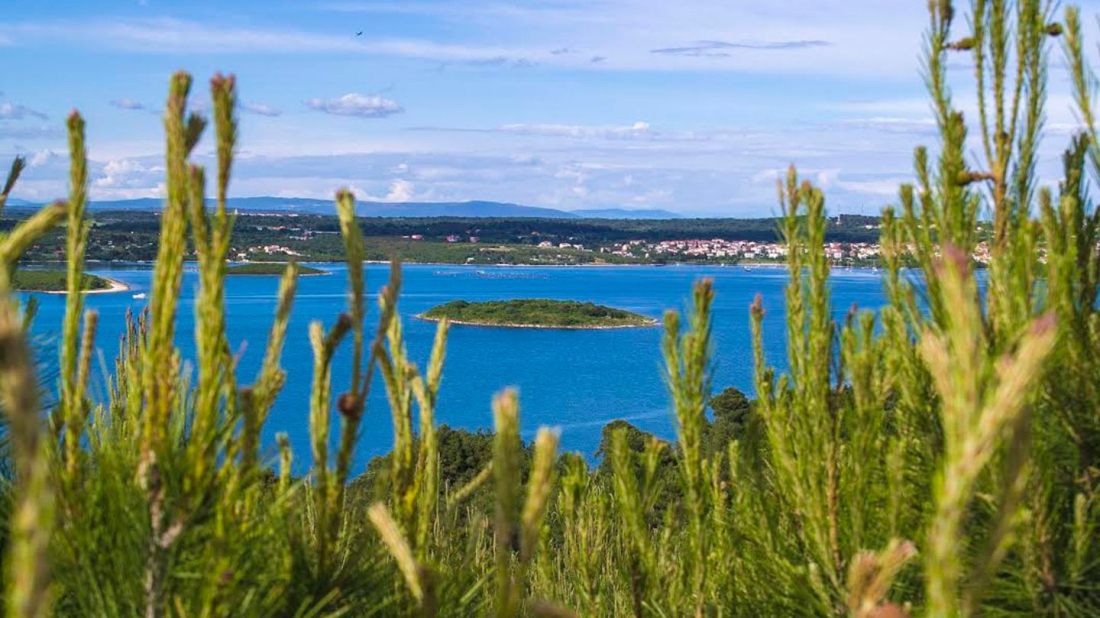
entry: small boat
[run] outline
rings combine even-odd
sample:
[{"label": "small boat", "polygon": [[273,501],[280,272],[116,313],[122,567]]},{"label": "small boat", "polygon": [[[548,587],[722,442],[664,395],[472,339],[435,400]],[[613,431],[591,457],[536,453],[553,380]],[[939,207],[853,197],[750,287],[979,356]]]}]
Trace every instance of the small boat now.
[{"label": "small boat", "polygon": [[144,299],[147,297],[146,293],[136,293],[138,294],[133,294],[132,298],[135,299]]}]

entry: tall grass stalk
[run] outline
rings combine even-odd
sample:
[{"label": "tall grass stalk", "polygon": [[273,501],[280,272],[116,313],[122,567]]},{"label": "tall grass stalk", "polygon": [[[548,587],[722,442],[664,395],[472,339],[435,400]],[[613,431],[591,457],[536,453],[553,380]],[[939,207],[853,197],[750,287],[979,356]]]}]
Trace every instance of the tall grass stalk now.
[{"label": "tall grass stalk", "polygon": [[[297,286],[298,266],[288,263],[280,282],[272,324],[257,375],[241,378],[227,327],[225,269],[235,223],[226,206],[238,135],[235,78],[217,74],[210,82],[216,174],[190,160],[207,121],[187,110],[191,76],[173,75],[165,112],[166,190],[150,307],[128,315],[106,386],[94,384],[99,314],[86,310],[79,288],[93,218],[86,209],[89,166],[81,116],[70,116],[69,200],[43,207],[0,236],[0,403],[7,423],[3,521],[4,605],[8,616],[348,617],[357,616],[804,616],[874,618],[929,616],[1100,616],[1100,312],[1100,216],[1088,189],[1100,180],[1100,151],[1094,113],[1096,79],[1088,65],[1080,11],[1070,6],[1061,20],[1042,0],[974,0],[965,19],[949,0],[930,2],[923,69],[938,137],[935,147],[914,149],[914,176],[880,218],[885,305],[876,309],[834,308],[825,242],[828,223],[825,192],[789,169],[778,190],[788,280],[782,312],[757,300],[748,308],[754,397],[712,392],[712,363],[740,357],[712,342],[712,322],[733,318],[714,309],[721,288],[706,280],[695,284],[686,313],[667,313],[661,347],[676,440],[664,441],[620,421],[607,428],[596,468],[581,454],[558,455],[559,433],[543,428],[523,444],[517,390],[505,387],[492,401],[493,436],[471,434],[440,426],[449,325],[440,322],[428,358],[419,366],[410,353],[399,305],[403,277],[396,258],[368,316],[367,245],[350,191],[334,197],[348,273],[345,313],[308,325],[314,364],[308,401],[309,454],[295,454],[284,432],[268,444],[269,417],[288,377],[281,365]],[[69,295],[61,328],[57,405],[44,411],[27,334],[36,304],[13,293],[11,279],[25,251],[64,221]],[[1061,182],[1047,188],[1038,174],[1050,47],[1061,44],[1081,125],[1063,154]],[[375,374],[384,382],[393,451],[356,471],[360,434],[387,430],[384,413],[366,408]],[[194,357],[185,359],[176,345],[185,260],[196,261]],[[787,357],[779,368],[768,364],[765,321],[782,314]],[[951,89],[974,88],[975,118],[963,117]],[[26,162],[16,157],[0,197],[3,209]],[[991,250],[988,268],[980,271],[971,256],[982,242]],[[332,383],[348,361],[349,384]],[[955,64],[974,72],[960,80]]]}]

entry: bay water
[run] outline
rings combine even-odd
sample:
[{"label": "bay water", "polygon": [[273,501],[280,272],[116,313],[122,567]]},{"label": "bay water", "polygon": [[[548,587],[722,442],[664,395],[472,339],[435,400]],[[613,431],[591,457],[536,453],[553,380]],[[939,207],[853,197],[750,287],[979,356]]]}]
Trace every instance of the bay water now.
[{"label": "bay water", "polygon": [[[562,448],[593,458],[605,424],[622,418],[645,430],[670,439],[676,430],[662,371],[659,327],[598,330],[521,329],[454,325],[451,329],[437,415],[438,423],[471,430],[492,429],[491,397],[502,388],[514,386],[520,391],[522,435],[529,440],[540,425],[561,428]],[[788,271],[780,267],[641,266],[555,267],[497,267],[405,265],[399,310],[411,359],[426,367],[436,325],[413,316],[456,298],[471,301],[540,298],[590,301],[658,318],[668,309],[686,309],[694,282],[705,277],[715,281],[713,391],[735,386],[752,397],[752,354],[748,307],[759,292],[765,308],[764,338],[767,361],[781,369],[786,367],[784,294]],[[263,437],[268,461],[275,461],[274,434],[286,431],[294,449],[297,472],[305,472],[310,466],[308,420],[313,360],[307,332],[310,321],[320,320],[328,327],[347,306],[346,271],[342,265],[315,264],[331,274],[300,277],[282,361],[288,377],[266,424]],[[252,382],[261,362],[275,306],[278,276],[228,276],[226,298],[229,339],[240,356],[238,376],[242,386]],[[130,291],[86,295],[86,307],[99,311],[97,371],[93,371],[90,390],[96,400],[106,400],[106,380],[123,333],[125,310],[141,311],[151,294],[152,272],[148,265],[93,265],[89,271],[127,283]],[[884,303],[881,273],[866,269],[833,270],[831,277],[832,304],[839,321],[853,304],[872,310]],[[392,445],[392,426],[382,380],[375,376],[356,452],[355,473],[361,473],[369,457],[386,453]],[[45,365],[55,364],[65,302],[64,295],[37,294],[41,306],[33,328]],[[194,299],[199,277],[189,264],[183,282],[176,340],[184,359],[194,359]],[[388,265],[370,264],[366,276],[371,293],[367,332],[373,332],[377,311],[374,294],[388,279]],[[345,341],[332,369],[334,397],[346,390],[350,377],[350,340]]]}]

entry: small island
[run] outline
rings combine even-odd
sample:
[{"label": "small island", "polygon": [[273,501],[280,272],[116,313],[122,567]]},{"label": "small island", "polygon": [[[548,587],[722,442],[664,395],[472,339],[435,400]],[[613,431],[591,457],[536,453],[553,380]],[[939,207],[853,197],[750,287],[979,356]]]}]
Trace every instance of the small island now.
[{"label": "small island", "polygon": [[540,299],[519,299],[503,301],[471,302],[460,300],[452,301],[434,308],[416,317],[435,321],[446,319],[455,324],[521,328],[578,329],[600,329],[655,326],[659,323],[652,318],[627,311],[587,302]]},{"label": "small island", "polygon": [[[231,276],[235,275],[239,276],[248,275],[254,276],[271,275],[282,275],[286,268],[286,264],[278,262],[251,262],[226,268],[226,275]],[[327,271],[300,264],[298,266],[298,275],[303,276],[318,275],[327,274]]]},{"label": "small island", "polygon": [[[67,292],[67,272],[59,270],[16,270],[12,282],[13,289],[25,292],[40,292],[60,294]],[[107,278],[85,273],[82,282],[82,292],[98,292],[121,291],[127,289],[126,285]]]}]

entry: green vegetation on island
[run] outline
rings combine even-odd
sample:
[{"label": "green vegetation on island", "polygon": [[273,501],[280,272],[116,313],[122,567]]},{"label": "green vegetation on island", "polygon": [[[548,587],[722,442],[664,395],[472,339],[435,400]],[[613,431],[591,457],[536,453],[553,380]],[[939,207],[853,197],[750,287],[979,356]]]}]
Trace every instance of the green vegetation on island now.
[{"label": "green vegetation on island", "polygon": [[475,325],[509,327],[588,329],[654,326],[658,322],[652,318],[623,310],[587,302],[544,299],[515,299],[517,300],[474,302],[455,300],[433,308],[419,316],[424,319],[433,320],[446,319],[453,323]]},{"label": "green vegetation on island", "polygon": [[[226,275],[236,275],[240,276],[247,275],[267,275],[278,276],[283,274],[287,267],[286,263],[280,262],[255,262],[231,266],[226,269]],[[304,265],[298,264],[297,271],[300,276],[316,275],[327,274],[327,271]]]},{"label": "green vegetation on island", "polygon": [[[15,290],[31,292],[63,292],[67,290],[67,276],[65,271],[57,270],[17,270],[12,280],[12,286]],[[86,291],[105,290],[111,288],[111,283],[105,278],[86,273],[82,276],[82,289]]]}]

